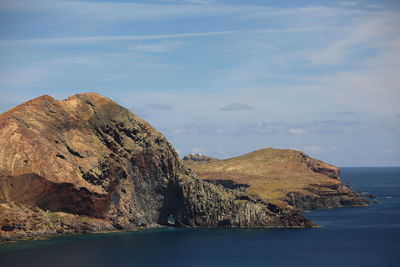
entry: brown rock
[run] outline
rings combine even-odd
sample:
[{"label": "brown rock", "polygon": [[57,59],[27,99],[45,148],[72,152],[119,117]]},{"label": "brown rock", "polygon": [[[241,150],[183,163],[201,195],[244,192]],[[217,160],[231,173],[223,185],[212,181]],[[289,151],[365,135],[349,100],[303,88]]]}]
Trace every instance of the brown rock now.
[{"label": "brown rock", "polygon": [[[138,227],[156,227],[167,223],[170,215],[174,216],[179,225],[194,226],[255,227],[310,227],[314,225],[297,213],[287,210],[277,209],[260,199],[255,199],[240,191],[227,189],[198,180],[195,175],[182,166],[176,153],[165,137],[139,117],[109,99],[93,93],[77,94],[61,102],[49,96],[42,96],[18,106],[0,115],[0,203],[7,205],[17,214],[36,214],[44,221],[51,220],[46,211],[51,214],[59,213],[77,216],[75,222],[71,224],[52,222],[50,228],[57,232],[82,231],[81,218],[91,218],[104,223],[96,223],[96,227],[88,226],[86,231],[118,229],[134,229]],[[11,220],[0,225],[9,235],[17,230],[12,228],[15,221]],[[27,219],[15,224],[26,226],[32,219]],[[46,233],[33,225],[29,231]],[[10,209],[1,208],[0,215],[9,214]]]}]

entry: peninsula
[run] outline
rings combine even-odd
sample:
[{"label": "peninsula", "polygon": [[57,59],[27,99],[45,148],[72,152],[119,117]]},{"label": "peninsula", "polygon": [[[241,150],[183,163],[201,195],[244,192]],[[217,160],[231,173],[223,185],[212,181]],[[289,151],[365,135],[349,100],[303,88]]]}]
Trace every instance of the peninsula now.
[{"label": "peninsula", "polygon": [[302,209],[321,209],[352,206],[363,206],[367,203],[364,197],[342,184],[340,177],[340,169],[332,165],[310,157],[301,151],[267,148],[262,149],[240,156],[222,160],[198,154],[189,154],[183,158],[184,164],[195,171],[200,178],[215,184],[220,184],[228,188],[241,188],[246,192],[262,198],[283,208],[292,207]]}]

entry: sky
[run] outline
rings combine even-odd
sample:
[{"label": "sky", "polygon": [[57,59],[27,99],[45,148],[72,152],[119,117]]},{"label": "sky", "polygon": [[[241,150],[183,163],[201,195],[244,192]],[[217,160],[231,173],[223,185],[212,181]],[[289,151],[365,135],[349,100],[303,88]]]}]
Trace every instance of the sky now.
[{"label": "sky", "polygon": [[220,0],[98,1],[40,0],[0,0],[0,113],[28,100],[46,94],[61,100],[81,92],[96,92],[108,97],[142,117],[167,136],[181,156],[191,152],[222,158],[232,157],[258,149],[269,147],[301,150],[311,156],[339,166],[400,166],[400,2],[380,0],[347,1],[343,0]]}]

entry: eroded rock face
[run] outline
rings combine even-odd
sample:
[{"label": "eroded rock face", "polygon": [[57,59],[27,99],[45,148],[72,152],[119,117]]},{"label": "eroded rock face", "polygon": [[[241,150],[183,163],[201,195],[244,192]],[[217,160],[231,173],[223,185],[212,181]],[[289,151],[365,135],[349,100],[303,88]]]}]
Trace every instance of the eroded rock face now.
[{"label": "eroded rock face", "polygon": [[47,236],[62,233],[85,233],[97,231],[114,230],[115,228],[109,221],[102,219],[92,217],[77,215],[61,212],[47,212],[39,208],[11,202],[7,202],[5,203],[0,203],[0,243],[6,241],[11,241],[21,239],[40,239]]},{"label": "eroded rock face", "polygon": [[267,203],[257,196],[250,195],[240,190],[228,190],[224,187],[201,181],[197,179],[185,179],[180,181],[181,188],[183,192],[183,199],[176,215],[177,221],[183,225],[210,227],[237,227],[241,228],[288,227],[297,228],[314,226],[304,217],[298,216],[298,212],[280,208],[272,203]]},{"label": "eroded rock face", "polygon": [[304,209],[324,209],[342,207],[366,206],[369,202],[365,197],[356,192],[350,191],[352,190],[341,184],[335,186],[323,185],[311,185],[305,189],[312,194],[302,194],[298,192],[291,192],[286,195],[285,201],[290,205],[297,208]]},{"label": "eroded rock face", "polygon": [[253,199],[243,192],[230,190],[198,180],[195,175],[182,166],[175,151],[164,136],[139,117],[109,99],[93,93],[75,95],[61,102],[49,96],[43,96],[16,107],[0,115],[0,198],[0,203],[17,203],[17,207],[34,207],[52,212],[61,212],[104,220],[108,230],[110,225],[115,229],[130,229],[140,227],[154,227],[160,224],[166,224],[169,216],[173,215],[179,225],[196,226],[263,227],[309,227],[314,225],[298,214],[283,210],[275,210],[259,199]]}]

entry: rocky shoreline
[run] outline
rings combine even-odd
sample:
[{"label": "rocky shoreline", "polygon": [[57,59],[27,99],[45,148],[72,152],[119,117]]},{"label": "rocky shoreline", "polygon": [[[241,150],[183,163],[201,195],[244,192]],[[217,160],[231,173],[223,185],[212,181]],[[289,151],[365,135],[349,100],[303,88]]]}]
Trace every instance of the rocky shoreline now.
[{"label": "rocky shoreline", "polygon": [[288,204],[294,207],[302,210],[315,209],[327,209],[345,207],[364,207],[368,206],[368,200],[362,196],[357,193],[353,192],[352,195],[347,194],[343,194],[338,193],[327,195],[322,194],[320,195],[304,195],[297,192],[290,192],[285,200]]}]

